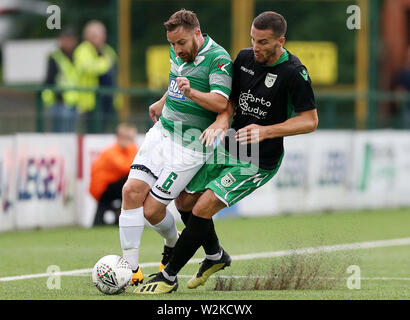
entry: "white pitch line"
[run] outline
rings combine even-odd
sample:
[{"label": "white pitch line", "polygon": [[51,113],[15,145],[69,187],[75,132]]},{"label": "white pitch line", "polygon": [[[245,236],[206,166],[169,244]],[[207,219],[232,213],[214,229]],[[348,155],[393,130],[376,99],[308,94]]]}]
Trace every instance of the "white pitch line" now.
[{"label": "white pitch line", "polygon": [[[214,275],[209,278],[233,279],[262,279],[271,278],[267,276],[261,276],[255,275],[257,276],[239,275]],[[402,277],[360,277],[360,280],[363,280],[368,281],[366,280],[389,281],[395,280],[400,281],[410,281],[410,278]],[[330,277],[329,278],[325,278],[323,279],[336,280],[346,280],[349,278],[347,277],[342,277],[338,278]],[[192,275],[178,275],[178,278],[192,278]],[[321,278],[323,277],[318,277]]]},{"label": "white pitch line", "polygon": [[410,281],[410,278],[402,277],[362,277],[359,279],[363,280],[367,280],[388,281],[394,280],[401,281]]},{"label": "white pitch line", "polygon": [[[293,255],[311,254],[329,252],[365,249],[385,247],[410,245],[410,238],[398,238],[400,239],[381,240],[334,245],[304,248],[289,250],[255,253],[251,254],[233,255],[231,256],[232,260],[247,260],[278,257]],[[92,268],[85,269],[81,269],[68,271],[49,273],[44,273],[14,276],[0,278],[0,282],[12,281],[55,276],[65,276],[83,274],[92,272]],[[141,268],[159,266],[159,262],[140,263]],[[191,264],[200,262],[204,259],[192,259],[187,263]],[[383,281],[383,278],[379,279]]]},{"label": "white pitch line", "polygon": [[[233,279],[262,279],[271,278],[268,276],[264,276],[258,275],[254,276],[242,275],[213,275],[209,278]],[[410,281],[410,278],[406,277],[360,277],[360,280],[375,280],[379,281],[382,280],[389,281],[393,280],[402,281]],[[342,277],[338,278],[330,277],[329,278],[325,278],[323,279],[336,280],[346,280],[349,278],[347,277]],[[192,275],[179,275],[178,273],[178,278],[192,278]],[[317,278],[321,278],[323,277],[319,277]]]},{"label": "white pitch line", "polygon": [[[88,268],[86,269],[79,269],[75,270],[58,272],[48,273],[42,273],[25,275],[15,276],[6,277],[0,278],[0,282],[23,280],[29,279],[46,277],[53,276],[70,276],[79,275],[87,273],[91,273],[93,269],[92,268]],[[148,263],[140,264],[141,267],[148,267],[159,266],[159,263],[157,263],[151,262],[153,263]]]},{"label": "white pitch line", "polygon": [[[256,275],[213,275],[209,278],[233,279],[262,279],[269,278],[268,276]],[[369,280],[382,281],[410,281],[410,278],[402,277],[360,277],[360,280],[364,280],[365,281]],[[90,277],[91,270],[90,272],[78,274],[70,274],[66,276],[83,277]],[[192,275],[182,274],[178,274],[178,278],[185,278],[189,279],[192,278]],[[325,279],[334,280],[345,280],[349,279],[347,277],[343,277],[339,278],[330,277]]]}]

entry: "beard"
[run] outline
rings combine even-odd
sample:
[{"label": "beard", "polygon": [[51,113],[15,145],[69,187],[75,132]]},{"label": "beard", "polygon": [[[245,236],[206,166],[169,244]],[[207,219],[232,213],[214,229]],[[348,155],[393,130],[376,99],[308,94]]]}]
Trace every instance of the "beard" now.
[{"label": "beard", "polygon": [[186,53],[183,53],[180,57],[183,61],[189,63],[194,61],[197,55],[198,51],[198,43],[197,45],[196,41],[192,40],[192,46],[190,51]]},{"label": "beard", "polygon": [[254,55],[254,61],[262,65],[267,65],[270,60],[273,56],[275,56],[277,51],[280,46],[279,44],[275,44],[272,50],[268,50],[264,53],[266,54],[261,54],[261,58],[258,60]]}]

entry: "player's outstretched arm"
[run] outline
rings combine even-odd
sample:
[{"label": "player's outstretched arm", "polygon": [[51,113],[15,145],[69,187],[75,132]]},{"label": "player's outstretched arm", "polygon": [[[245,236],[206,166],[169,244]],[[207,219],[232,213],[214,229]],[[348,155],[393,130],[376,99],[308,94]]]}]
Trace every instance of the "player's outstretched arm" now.
[{"label": "player's outstretched arm", "polygon": [[267,126],[262,126],[254,124],[249,125],[237,131],[236,135],[236,139],[242,144],[257,143],[266,139],[289,136],[308,133],[314,131],[318,125],[318,117],[316,109],[301,112],[296,116],[278,124]]},{"label": "player's outstretched arm", "polygon": [[164,106],[168,91],[162,96],[162,98],[151,105],[150,104],[149,110],[149,114],[154,123],[155,123],[158,121],[158,117],[162,114],[162,110]]}]

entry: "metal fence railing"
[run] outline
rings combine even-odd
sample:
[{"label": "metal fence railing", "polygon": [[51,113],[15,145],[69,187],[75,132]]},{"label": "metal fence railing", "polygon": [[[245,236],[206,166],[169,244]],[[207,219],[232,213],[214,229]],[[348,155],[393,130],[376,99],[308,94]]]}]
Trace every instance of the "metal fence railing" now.
[{"label": "metal fence railing", "polygon": [[[145,88],[123,88],[109,87],[87,88],[60,88],[52,86],[34,85],[27,85],[25,86],[0,86],[0,134],[6,134],[16,132],[48,132],[53,131],[50,123],[52,116],[47,107],[43,105],[41,94],[45,89],[50,89],[56,93],[62,92],[68,90],[74,90],[80,92],[91,92],[96,94],[96,103],[94,109],[89,112],[77,114],[75,126],[73,131],[80,133],[110,133],[114,131],[116,124],[120,121],[128,121],[136,124],[140,131],[144,131],[152,125],[147,111],[147,107],[162,96],[164,92],[156,91]],[[124,105],[118,108],[114,107],[113,112],[106,112],[102,107],[102,101],[104,97],[118,95],[124,97],[128,97],[130,101],[130,106],[126,113],[121,108],[125,107]]]},{"label": "metal fence railing", "polygon": [[[354,91],[338,92],[326,92],[316,91],[315,96],[318,107],[320,126],[323,129],[383,129],[387,128],[396,129],[410,129],[410,93],[406,92],[378,91],[371,91],[363,93],[358,93]],[[358,110],[357,104],[362,101],[365,106],[366,110]]]},{"label": "metal fence railing", "polygon": [[[354,91],[334,92],[315,90],[315,95],[319,116],[319,129],[379,129],[383,128],[404,129],[410,129],[410,93],[404,92],[387,92],[375,91],[360,94]],[[96,133],[113,132],[117,123],[121,121],[128,121],[136,124],[140,132],[145,132],[152,124],[147,108],[152,103],[161,97],[165,89],[161,91],[154,91],[147,88],[130,88],[100,87],[95,89],[83,88],[68,88],[72,90],[94,92],[97,96],[95,109],[91,112],[78,115],[73,131],[80,133]],[[48,110],[42,105],[41,92],[46,89],[50,89],[57,93],[68,89],[40,85],[14,86],[2,85],[0,89],[0,134],[8,134],[18,132],[52,132],[50,123],[51,119]],[[129,99],[129,106],[126,111],[119,109],[112,113],[106,114],[101,106],[102,97],[119,94]],[[357,112],[357,104],[358,100],[365,101],[366,110],[362,118]]]}]

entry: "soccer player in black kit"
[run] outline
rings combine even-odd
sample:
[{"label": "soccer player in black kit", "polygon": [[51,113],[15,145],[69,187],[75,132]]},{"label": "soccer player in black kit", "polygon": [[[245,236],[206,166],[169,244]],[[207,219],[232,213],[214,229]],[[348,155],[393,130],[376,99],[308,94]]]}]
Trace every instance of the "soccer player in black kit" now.
[{"label": "soccer player in black kit", "polygon": [[[209,145],[213,143],[217,135],[221,133],[225,137],[215,150],[215,162],[205,164],[195,176],[175,203],[186,226],[178,240],[168,264],[165,268],[152,279],[134,291],[140,294],[156,294],[176,291],[178,286],[177,274],[195,253],[200,246],[204,247],[206,256],[197,273],[188,283],[188,288],[195,288],[205,283],[209,276],[231,264],[231,259],[227,252],[220,246],[214,227],[212,216],[226,206],[231,206],[248,195],[271,179],[278,171],[284,154],[283,137],[312,132],[317,128],[318,119],[310,77],[306,68],[299,59],[284,48],[285,36],[287,25],[285,19],[278,13],[268,11],[260,14],[254,19],[251,29],[252,48],[242,49],[234,62],[234,73],[229,106],[226,112],[218,115],[217,119],[202,135],[203,144]],[[232,130],[227,131],[229,120],[233,114]],[[251,150],[257,150],[256,157]],[[290,117],[294,111],[298,115]]]}]

